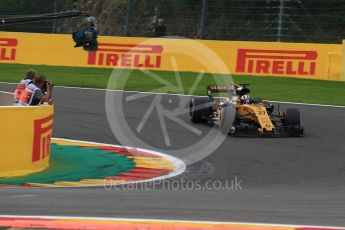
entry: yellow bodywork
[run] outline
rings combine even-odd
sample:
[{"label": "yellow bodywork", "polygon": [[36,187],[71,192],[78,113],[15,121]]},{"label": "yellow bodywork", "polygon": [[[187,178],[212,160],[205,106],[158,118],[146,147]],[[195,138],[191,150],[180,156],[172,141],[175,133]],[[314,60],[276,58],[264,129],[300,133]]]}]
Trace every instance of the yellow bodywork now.
[{"label": "yellow bodywork", "polygon": [[238,104],[236,108],[236,114],[242,116],[246,120],[254,120],[259,126],[258,131],[262,133],[267,132],[275,133],[275,128],[270,118],[264,105],[265,104],[259,103],[261,104]]}]

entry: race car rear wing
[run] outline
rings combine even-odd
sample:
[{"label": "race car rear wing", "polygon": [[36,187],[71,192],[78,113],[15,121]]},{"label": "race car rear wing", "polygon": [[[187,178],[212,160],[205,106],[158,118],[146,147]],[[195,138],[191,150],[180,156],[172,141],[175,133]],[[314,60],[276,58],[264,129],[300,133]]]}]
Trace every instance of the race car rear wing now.
[{"label": "race car rear wing", "polygon": [[230,86],[218,85],[210,85],[212,86],[207,86],[207,91],[214,92],[229,92],[231,88]]},{"label": "race car rear wing", "polygon": [[213,97],[212,93],[229,93],[229,97],[234,96],[242,96],[250,93],[250,89],[246,87],[250,85],[248,84],[239,84],[233,83],[229,86],[223,85],[213,85],[207,86],[207,95],[212,99]]},{"label": "race car rear wing", "polygon": [[232,88],[230,86],[220,85],[209,85],[211,86],[207,86],[207,94],[210,99],[213,99],[213,95],[211,94],[216,93],[230,93]]}]

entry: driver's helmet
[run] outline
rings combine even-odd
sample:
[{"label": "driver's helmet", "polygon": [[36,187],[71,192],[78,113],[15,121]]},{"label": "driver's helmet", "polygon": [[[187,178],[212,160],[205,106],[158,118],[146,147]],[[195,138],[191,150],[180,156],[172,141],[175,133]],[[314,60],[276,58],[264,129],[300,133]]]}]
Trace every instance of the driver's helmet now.
[{"label": "driver's helmet", "polygon": [[249,95],[246,94],[240,97],[240,99],[242,104],[247,104],[251,103],[252,100],[251,99]]}]

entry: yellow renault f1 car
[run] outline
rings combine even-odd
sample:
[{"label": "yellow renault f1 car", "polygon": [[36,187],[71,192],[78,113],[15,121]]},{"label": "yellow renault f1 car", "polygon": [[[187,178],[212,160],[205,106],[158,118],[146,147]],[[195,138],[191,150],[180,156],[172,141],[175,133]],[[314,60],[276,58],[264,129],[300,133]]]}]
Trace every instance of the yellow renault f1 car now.
[{"label": "yellow renault f1 car", "polygon": [[[303,135],[303,127],[301,126],[299,109],[293,108],[287,108],[285,112],[281,112],[279,104],[276,109],[275,106],[267,101],[263,100],[251,99],[249,95],[250,90],[247,84],[237,85],[235,83],[233,87],[216,85],[207,87],[207,97],[193,97],[190,103],[190,109],[191,121],[194,123],[212,123],[220,126],[221,131],[226,134],[230,134],[236,136],[269,136],[274,137],[295,136],[299,136]],[[214,97],[214,93],[226,93],[227,97]]]}]

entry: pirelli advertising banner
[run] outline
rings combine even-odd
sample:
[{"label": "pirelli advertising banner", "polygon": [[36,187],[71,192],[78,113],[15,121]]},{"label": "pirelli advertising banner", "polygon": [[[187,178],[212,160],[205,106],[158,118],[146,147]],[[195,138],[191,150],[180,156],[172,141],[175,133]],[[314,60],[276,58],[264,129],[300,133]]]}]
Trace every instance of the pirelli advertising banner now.
[{"label": "pirelli advertising banner", "polygon": [[263,42],[251,42],[195,40],[172,38],[140,38],[99,36],[99,50],[95,52],[87,52],[79,48],[73,48],[74,43],[70,35],[50,34],[20,33],[0,32],[0,63],[16,63],[41,65],[90,67],[101,68],[139,68],[174,71],[207,72],[227,74],[266,76],[277,76],[327,80],[340,80],[345,81],[345,77],[341,74],[342,44],[315,44],[293,43]]},{"label": "pirelli advertising banner", "polygon": [[0,166],[0,178],[3,177],[21,176],[27,174],[41,171],[49,166],[50,152],[50,145],[53,123],[53,106],[0,106],[0,123],[3,134],[1,143]]}]

